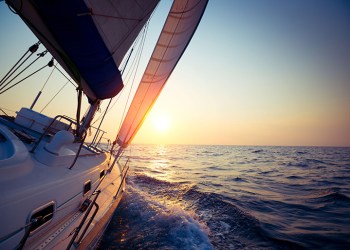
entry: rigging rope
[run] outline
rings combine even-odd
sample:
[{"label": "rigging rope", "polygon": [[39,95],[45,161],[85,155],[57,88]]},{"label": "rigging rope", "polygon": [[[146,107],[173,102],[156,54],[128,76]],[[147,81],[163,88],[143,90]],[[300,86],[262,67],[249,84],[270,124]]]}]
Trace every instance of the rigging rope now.
[{"label": "rigging rope", "polygon": [[[143,45],[144,35],[147,24],[146,24],[144,29],[143,30],[140,34],[135,41],[129,54],[127,58],[128,59],[123,62],[121,73],[123,75],[129,60],[134,49],[140,40],[141,40],[142,47]],[[105,116],[114,106],[125,89],[125,88],[127,85],[127,83],[116,98],[111,107],[109,108],[111,101],[110,101],[105,110],[104,114],[100,114],[92,124],[93,126],[97,121],[101,120],[102,116]],[[129,81],[129,75],[130,71],[133,71],[130,69],[134,69],[135,62],[136,60],[134,59],[138,57],[136,56],[140,56],[139,49],[140,51],[140,46],[133,61],[131,65],[132,65],[129,69],[126,75],[126,81],[124,82],[128,83]],[[111,98],[110,100],[114,99],[115,98]]]},{"label": "rigging rope", "polygon": [[[10,80],[3,86],[0,89],[1,92],[0,93],[1,94],[5,92],[9,89],[13,87],[24,80],[33,75],[45,67],[50,65],[50,61],[49,63],[38,70],[26,77],[14,84],[10,87],[6,89],[5,89],[8,85],[21,74],[32,65],[40,58],[45,56],[47,52],[47,50],[41,53],[37,54],[38,57],[26,67],[20,72]],[[23,62],[15,69],[17,70],[23,63]],[[2,85],[6,82],[4,82],[0,85]],[[10,74],[11,76],[14,72]],[[7,80],[9,77],[6,78],[6,79]],[[4,89],[6,90],[2,91]]]},{"label": "rigging rope", "polygon": [[16,113],[16,111],[1,107],[0,110],[1,112],[7,116],[10,116],[3,110],[9,111],[13,113]]},{"label": "rigging rope", "polygon": [[64,74],[57,66],[57,61],[56,64],[55,63],[54,68],[50,74],[47,80],[42,88],[42,91],[45,86],[47,82],[51,76],[51,73],[52,75],[54,69],[57,69],[67,80],[67,81],[58,91],[49,101],[41,110],[40,113],[42,113],[47,107],[56,97],[63,89],[68,83],[69,82],[76,88],[78,89],[79,87],[75,85],[76,84]]},{"label": "rigging rope", "polygon": [[[56,60],[56,62],[53,68],[46,81],[42,87],[40,91],[41,92],[42,92],[47,83],[51,77],[51,75],[52,75],[54,70],[55,70],[56,67],[58,62]],[[52,60],[53,63],[54,58],[50,59]]]},{"label": "rigging rope", "polygon": [[143,35],[141,45],[141,49],[139,51],[139,56],[138,58],[136,67],[135,72],[130,89],[128,95],[127,100],[125,104],[124,109],[120,123],[118,130],[119,131],[122,125],[123,119],[124,119],[127,106],[128,102],[129,102],[130,96],[135,80],[136,76],[136,72],[138,71],[139,64],[141,60],[141,55],[144,47],[145,41],[147,35],[148,27],[148,26],[149,21],[145,27],[145,31]]},{"label": "rigging rope", "polygon": [[69,81],[67,82],[70,82],[76,89],[78,86],[77,87],[73,81],[71,81],[71,79],[66,76],[55,64],[55,68]]},{"label": "rigging rope", "polygon": [[[99,131],[105,117],[109,109],[109,107],[113,99],[114,98],[110,98],[109,102],[103,113],[103,115],[96,132],[92,141],[92,145],[94,143],[97,138],[97,134],[98,134],[97,132]],[[134,49],[133,47],[130,51],[130,52],[127,59],[124,64],[123,68],[121,72],[121,74],[122,76],[127,65],[132,53]],[[92,124],[92,125],[97,122],[97,120]],[[100,114],[99,119],[101,116]]]},{"label": "rigging rope", "polygon": [[[99,129],[103,121],[106,114],[110,111],[109,107],[111,103],[114,98],[113,96],[112,98],[110,98],[109,102],[103,113],[103,114],[100,115],[92,124],[92,125],[96,123],[97,121],[101,120],[100,124],[98,128]],[[123,75],[124,71],[129,60],[134,49],[135,48],[132,48],[125,63],[124,64],[123,68],[121,72],[121,75]],[[118,100],[120,95],[119,95],[116,100],[116,101]],[[121,94],[124,88],[123,88],[120,94]],[[102,120],[101,118],[102,116]]]},{"label": "rigging rope", "polygon": [[[51,76],[55,68],[54,66],[51,72],[46,81],[39,92],[38,93],[33,102],[31,106],[30,105],[30,109],[33,109],[38,100],[41,95],[43,90]],[[52,56],[51,63],[51,67],[53,64],[54,58]],[[57,61],[56,64],[57,66]]]},{"label": "rigging rope", "polygon": [[[0,81],[0,86],[2,86],[6,81],[19,67],[23,65],[23,63],[27,61],[31,55],[33,55],[37,50],[40,44],[40,42],[38,42],[29,47],[29,48],[23,55],[15,64],[8,72]],[[21,64],[17,66],[17,64],[19,64],[22,59],[26,56],[28,52],[32,52],[31,53]]]},{"label": "rigging rope", "polygon": [[14,87],[23,81],[27,79],[37,73],[43,69],[48,66],[51,67],[52,67],[53,63],[51,60],[50,62],[34,72],[29,75],[21,80],[13,84],[5,89],[4,88],[14,79],[14,77],[11,81],[1,88],[0,89],[0,94],[2,94]]},{"label": "rigging rope", "polygon": [[45,110],[43,109],[47,109],[46,108],[53,100],[63,89],[68,83],[69,81],[70,83],[69,79],[59,90],[50,100],[44,107],[40,112],[41,113]]}]

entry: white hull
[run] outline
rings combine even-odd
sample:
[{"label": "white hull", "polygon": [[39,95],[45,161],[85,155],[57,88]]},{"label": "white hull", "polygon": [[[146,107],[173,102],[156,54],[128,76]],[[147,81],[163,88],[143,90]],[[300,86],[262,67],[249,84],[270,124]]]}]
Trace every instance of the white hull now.
[{"label": "white hull", "polygon": [[[0,216],[1,220],[0,231],[0,249],[14,249],[20,246],[26,249],[66,249],[72,242],[72,249],[81,245],[85,249],[94,246],[106,227],[121,198],[122,192],[124,188],[123,167],[117,164],[111,168],[114,158],[108,153],[95,151],[86,147],[82,147],[79,156],[71,169],[69,169],[74,160],[80,144],[76,143],[68,143],[64,145],[55,153],[48,150],[49,144],[43,140],[32,154],[33,143],[24,143],[12,132],[26,131],[26,135],[30,137],[35,136],[35,132],[30,129],[25,130],[23,126],[13,123],[10,129],[0,124],[0,132],[1,136],[0,147]],[[79,210],[86,199],[90,200],[91,211],[88,215],[79,233],[75,234],[89,208],[83,212]],[[38,225],[30,228],[34,218],[45,217]],[[88,223],[88,228],[84,231]]]}]

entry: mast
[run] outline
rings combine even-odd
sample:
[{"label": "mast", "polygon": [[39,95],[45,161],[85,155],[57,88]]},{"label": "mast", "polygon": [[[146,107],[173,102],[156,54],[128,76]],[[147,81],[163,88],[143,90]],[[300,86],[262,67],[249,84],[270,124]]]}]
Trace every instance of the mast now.
[{"label": "mast", "polygon": [[[90,126],[95,114],[99,107],[101,102],[100,100],[96,100],[95,102],[91,103],[88,111],[86,115],[82,119],[80,126],[79,125],[78,136],[80,138],[82,138],[84,134]],[[77,121],[78,123],[80,122],[78,121]]]}]

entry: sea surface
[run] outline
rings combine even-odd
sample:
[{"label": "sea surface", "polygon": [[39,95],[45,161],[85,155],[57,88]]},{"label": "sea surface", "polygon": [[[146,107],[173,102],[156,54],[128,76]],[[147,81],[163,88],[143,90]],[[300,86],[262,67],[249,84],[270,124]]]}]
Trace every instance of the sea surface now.
[{"label": "sea surface", "polygon": [[100,244],[99,249],[350,249],[350,148],[330,147],[207,146],[161,145],[133,145],[130,150],[131,160],[126,190],[119,206]]}]

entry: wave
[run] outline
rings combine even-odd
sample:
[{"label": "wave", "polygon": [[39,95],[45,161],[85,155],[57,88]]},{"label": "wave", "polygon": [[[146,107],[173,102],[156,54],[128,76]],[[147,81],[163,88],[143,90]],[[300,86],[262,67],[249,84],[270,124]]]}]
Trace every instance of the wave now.
[{"label": "wave", "polygon": [[128,177],[128,189],[110,225],[100,249],[113,246],[123,249],[204,249],[241,249],[254,248],[265,249],[284,247],[290,248],[291,245],[298,247],[298,245],[280,237],[275,239],[265,228],[260,221],[240,206],[238,200],[218,194],[202,192],[196,185],[187,185],[160,180],[143,174],[133,174]]},{"label": "wave", "polygon": [[215,157],[219,157],[225,155],[225,153],[219,153],[216,151],[212,151],[204,150],[206,151],[199,152],[195,155],[200,156],[204,156]]},{"label": "wave", "polygon": [[232,178],[231,180],[237,182],[248,182],[248,181],[240,177],[234,177],[236,178]]},{"label": "wave", "polygon": [[208,169],[213,170],[225,170],[225,168],[218,166],[211,166],[209,167],[208,168]]},{"label": "wave", "polygon": [[308,164],[304,162],[288,162],[286,163],[282,163],[282,165],[286,165],[288,167],[298,167],[305,168],[309,167],[309,164]]},{"label": "wave", "polygon": [[136,160],[134,161],[138,160],[141,161],[139,160],[146,161],[150,161],[154,160],[154,157],[140,156],[131,156],[130,159],[132,160]]},{"label": "wave", "polygon": [[333,188],[321,189],[316,192],[315,193],[313,198],[312,199],[313,201],[325,203],[334,202],[343,202],[350,203],[350,197],[342,193],[340,188],[334,187],[336,188]]},{"label": "wave", "polygon": [[292,176],[288,176],[285,178],[290,179],[303,179],[303,177],[295,175],[290,175]]},{"label": "wave", "polygon": [[344,202],[348,202],[348,203],[350,202],[350,198],[344,194],[336,192],[337,193],[334,193],[327,195],[321,198],[324,199],[326,201],[330,201],[335,202],[340,201]]},{"label": "wave", "polygon": [[[117,226],[110,234],[119,234],[119,245],[105,248],[168,249],[212,249],[296,249],[301,248],[316,249],[324,247],[340,249],[350,244],[348,239],[350,206],[349,185],[349,149],[301,147],[251,147],[177,146],[168,148],[159,155],[153,146],[137,151],[140,157],[133,159],[133,172],[128,177],[127,191],[113,223]],[[177,238],[184,244],[176,243]],[[167,178],[177,182],[169,182]]]},{"label": "wave", "polygon": [[302,155],[307,154],[307,152],[302,151],[298,151],[295,153]]},{"label": "wave", "polygon": [[258,174],[266,175],[277,172],[274,170],[267,170],[265,171],[258,171]]},{"label": "wave", "polygon": [[[109,248],[128,249],[213,249],[208,236],[209,231],[205,224],[199,221],[193,212],[182,209],[179,203],[174,201],[178,199],[179,192],[176,188],[180,184],[172,184],[143,175],[136,175],[128,181],[128,190],[125,194],[99,247],[101,249]],[[173,188],[172,192],[163,192],[165,187],[171,185]]]},{"label": "wave", "polygon": [[306,162],[313,164],[326,164],[326,162],[322,161],[323,160],[311,159],[306,159]]}]

